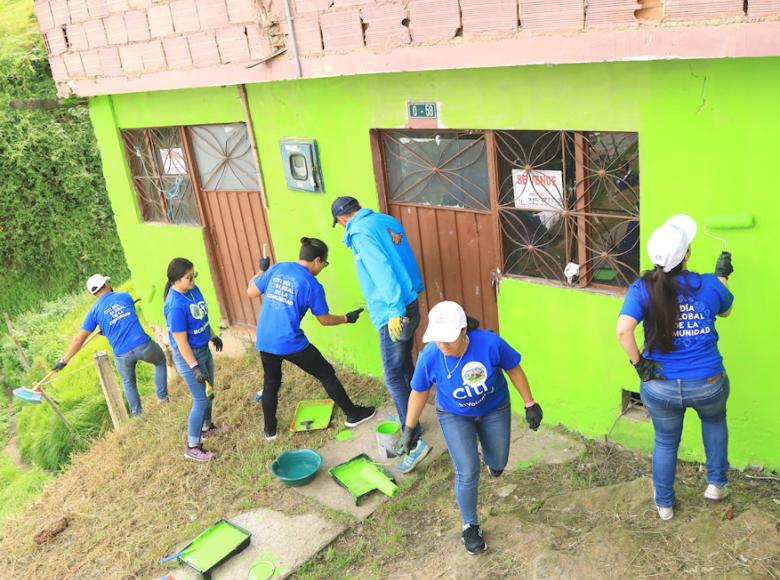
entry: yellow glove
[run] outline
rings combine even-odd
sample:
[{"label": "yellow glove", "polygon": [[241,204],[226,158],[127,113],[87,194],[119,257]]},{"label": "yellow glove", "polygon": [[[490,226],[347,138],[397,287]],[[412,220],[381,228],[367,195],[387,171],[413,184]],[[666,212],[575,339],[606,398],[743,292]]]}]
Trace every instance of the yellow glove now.
[{"label": "yellow glove", "polygon": [[403,330],[402,317],[391,317],[388,322],[388,332],[391,339],[394,342],[399,340],[401,336]]}]

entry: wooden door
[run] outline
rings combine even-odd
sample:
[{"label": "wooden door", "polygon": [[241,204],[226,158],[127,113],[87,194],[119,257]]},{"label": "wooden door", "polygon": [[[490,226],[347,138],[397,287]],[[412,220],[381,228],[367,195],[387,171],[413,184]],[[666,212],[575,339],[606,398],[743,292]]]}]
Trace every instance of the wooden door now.
[{"label": "wooden door", "polygon": [[264,254],[273,257],[273,250],[260,188],[259,173],[243,122],[226,125],[189,126],[189,143],[197,176],[198,194],[207,236],[211,269],[217,276],[216,285],[223,313],[230,327],[250,329],[255,328],[261,302],[247,296],[246,289],[250,279],[259,270],[258,261]]},{"label": "wooden door", "polygon": [[373,134],[374,154],[381,160],[375,164],[380,192],[380,202],[384,210],[398,219],[403,225],[418,262],[425,284],[425,292],[420,296],[421,328],[426,327],[429,308],[443,300],[452,300],[462,305],[467,314],[480,320],[482,327],[498,331],[498,318],[495,285],[500,264],[494,195],[490,157],[485,134],[481,132],[434,131],[380,131]]}]

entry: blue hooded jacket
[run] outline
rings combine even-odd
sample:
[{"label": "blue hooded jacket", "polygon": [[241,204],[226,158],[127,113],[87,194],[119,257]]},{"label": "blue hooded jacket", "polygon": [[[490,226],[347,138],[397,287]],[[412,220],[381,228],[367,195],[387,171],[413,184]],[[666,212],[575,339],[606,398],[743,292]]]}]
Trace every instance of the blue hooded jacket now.
[{"label": "blue hooded jacket", "polygon": [[388,215],[364,208],[358,211],[347,223],[343,240],[353,253],[359,283],[366,300],[369,313],[373,325],[378,329],[388,324],[389,319],[405,315],[407,305],[413,302],[424,289],[422,278],[403,226],[398,220]]}]

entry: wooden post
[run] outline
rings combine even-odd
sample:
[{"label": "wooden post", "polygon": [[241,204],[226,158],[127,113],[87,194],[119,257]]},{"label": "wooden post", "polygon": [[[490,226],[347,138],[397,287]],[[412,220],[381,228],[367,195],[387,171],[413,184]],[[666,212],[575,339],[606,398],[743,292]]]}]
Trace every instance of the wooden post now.
[{"label": "wooden post", "polygon": [[115,376],[107,351],[99,351],[94,355],[95,365],[97,370],[104,396],[106,400],[112,422],[115,430],[118,429],[129,421],[128,414],[124,404],[124,400]]},{"label": "wooden post", "polygon": [[28,371],[31,367],[31,366],[21,345],[19,341],[15,335],[11,322],[10,318],[7,312],[3,312],[3,316],[5,320],[9,335],[14,343],[18,351],[23,364]]}]

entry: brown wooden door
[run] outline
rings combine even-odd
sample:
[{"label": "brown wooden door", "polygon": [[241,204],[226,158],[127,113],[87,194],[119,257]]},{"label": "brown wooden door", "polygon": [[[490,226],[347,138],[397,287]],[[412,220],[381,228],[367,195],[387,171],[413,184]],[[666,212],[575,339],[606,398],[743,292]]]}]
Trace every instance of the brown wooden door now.
[{"label": "brown wooden door", "polygon": [[374,154],[382,160],[375,163],[380,192],[380,203],[384,210],[401,221],[418,261],[426,288],[420,299],[422,329],[427,323],[427,313],[432,306],[443,300],[452,300],[462,305],[467,314],[480,320],[482,327],[498,331],[498,316],[494,282],[500,265],[495,205],[486,135],[480,132],[432,131],[383,131],[373,133]]},{"label": "brown wooden door", "polygon": [[258,261],[263,255],[263,244],[270,256],[270,237],[267,229],[261,197],[258,192],[222,191],[203,191],[202,196],[204,212],[209,231],[209,237],[213,250],[212,270],[218,273],[222,293],[223,309],[230,326],[255,328],[261,301],[247,297],[246,290],[249,280],[258,270]]},{"label": "brown wooden door", "polygon": [[190,155],[195,166],[198,197],[205,227],[211,270],[217,276],[215,282],[224,318],[230,326],[249,329],[255,328],[261,302],[247,297],[246,290],[249,280],[258,270],[258,260],[265,255],[273,257],[273,247],[262,197],[259,173],[244,123],[188,127]]}]

